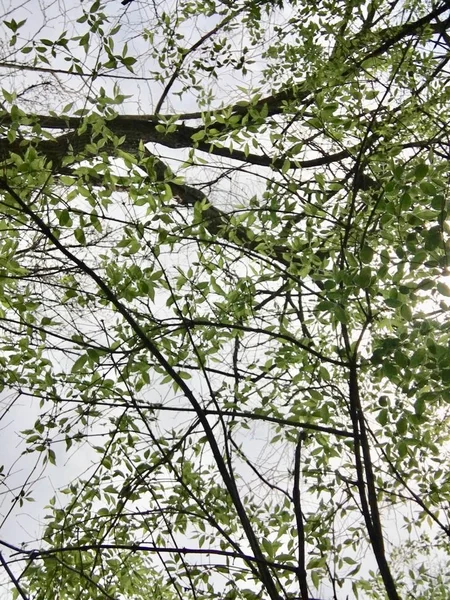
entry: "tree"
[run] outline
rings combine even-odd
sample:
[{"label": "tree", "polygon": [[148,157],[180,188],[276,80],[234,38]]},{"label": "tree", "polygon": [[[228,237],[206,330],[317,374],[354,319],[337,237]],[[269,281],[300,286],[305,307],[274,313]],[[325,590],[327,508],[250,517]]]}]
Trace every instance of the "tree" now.
[{"label": "tree", "polygon": [[[91,465],[50,501],[40,541],[2,540],[1,561],[16,596],[24,599],[215,598],[385,598],[428,597],[436,580],[445,591],[445,581],[431,569],[432,560],[449,560],[448,404],[450,400],[449,289],[445,283],[448,250],[449,120],[449,9],[448,2],[363,0],[339,2],[223,1],[129,4],[95,1],[55,14],[51,2],[39,16],[23,15],[29,4],[8,10],[2,19],[8,31],[0,64],[4,78],[1,124],[1,341],[2,389],[16,399],[30,396],[41,409],[33,428],[23,431],[28,453],[37,453],[43,465],[64,464],[67,454],[82,445],[91,449]],[[12,499],[21,504],[31,499],[32,487],[26,480]]]}]

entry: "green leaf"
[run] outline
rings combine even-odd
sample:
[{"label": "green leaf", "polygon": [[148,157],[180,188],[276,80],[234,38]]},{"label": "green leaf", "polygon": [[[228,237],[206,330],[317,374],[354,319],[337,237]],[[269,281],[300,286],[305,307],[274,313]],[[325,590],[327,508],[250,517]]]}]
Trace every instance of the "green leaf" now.
[{"label": "green leaf", "polygon": [[403,435],[407,432],[408,428],[408,421],[406,417],[402,417],[397,421],[396,426],[397,432],[399,435]]},{"label": "green leaf", "polygon": [[357,276],[356,278],[356,282],[361,289],[365,289],[369,287],[372,280],[372,272],[370,268],[371,267],[363,267],[360,272]]},{"label": "green leaf", "polygon": [[71,372],[74,373],[80,372],[83,368],[86,363],[87,359],[87,355],[81,355],[74,363],[72,366]]},{"label": "green leaf", "polygon": [[407,445],[404,441],[400,441],[400,442],[398,445],[398,451],[400,458],[404,458],[407,454],[408,447]]},{"label": "green leaf", "polygon": [[423,415],[425,411],[426,405],[424,398],[420,395],[415,402],[414,405],[415,414],[419,417]]},{"label": "green leaf", "polygon": [[410,306],[406,304],[402,304],[400,308],[400,313],[403,318],[408,321],[410,321],[412,318],[412,311]]},{"label": "green leaf", "polygon": [[440,294],[446,297],[450,297],[450,287],[446,284],[443,282],[441,281],[437,283],[437,289]]},{"label": "green leaf", "polygon": [[372,262],[374,254],[373,250],[369,247],[369,246],[365,245],[361,248],[360,253],[360,258],[362,262],[366,264],[370,264]]},{"label": "green leaf", "polygon": [[55,453],[52,449],[48,449],[47,453],[47,457],[49,462],[54,465],[56,465],[56,457]]},{"label": "green leaf", "polygon": [[423,163],[419,163],[415,168],[414,171],[414,175],[415,179],[419,181],[423,179],[427,174],[429,169],[427,164]]},{"label": "green leaf", "polygon": [[61,226],[66,226],[70,227],[72,224],[72,219],[71,219],[69,211],[66,209],[64,209],[59,212],[58,216],[59,222]]},{"label": "green leaf", "polygon": [[345,324],[348,322],[348,318],[346,313],[344,309],[340,306],[336,306],[334,309],[334,313],[336,317],[339,322]]},{"label": "green leaf", "polygon": [[282,166],[281,172],[284,174],[286,174],[289,170],[291,166],[290,161],[287,159],[285,159]]},{"label": "green leaf", "polygon": [[128,67],[132,66],[132,65],[136,64],[137,60],[136,58],[129,56],[125,57],[122,57],[121,62]]},{"label": "green leaf", "polygon": [[86,245],[86,240],[84,231],[82,228],[78,228],[74,230],[74,235],[78,243],[82,245]]},{"label": "green leaf", "polygon": [[387,424],[388,420],[388,411],[387,409],[384,409],[380,410],[376,418],[376,419],[381,426],[385,426]]},{"label": "green leaf", "polygon": [[422,364],[426,358],[427,352],[425,348],[420,348],[415,351],[410,360],[410,366],[413,368],[418,366]]}]

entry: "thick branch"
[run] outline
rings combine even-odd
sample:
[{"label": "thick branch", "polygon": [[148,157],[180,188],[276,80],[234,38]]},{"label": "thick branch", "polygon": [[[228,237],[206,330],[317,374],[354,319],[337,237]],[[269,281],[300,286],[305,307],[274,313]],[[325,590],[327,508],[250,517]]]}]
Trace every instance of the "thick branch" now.
[{"label": "thick branch", "polygon": [[[384,546],[383,533],[380,519],[375,481],[369,444],[359,392],[358,376],[356,365],[351,365],[349,372],[349,394],[351,417],[354,430],[354,442],[356,466],[359,493],[362,505],[362,510],[370,540],[385,588],[389,600],[400,600],[394,580],[387,560]],[[348,343],[348,333],[344,333]]]},{"label": "thick branch", "polygon": [[303,515],[301,499],[300,481],[301,469],[301,449],[304,433],[300,432],[298,436],[298,440],[296,446],[294,464],[294,474],[293,497],[295,515],[297,528],[298,546],[298,570],[297,574],[301,595],[301,600],[308,600],[308,592],[306,566],[305,543],[305,534],[303,520]]},{"label": "thick branch", "polygon": [[[180,123],[174,132],[166,133],[156,130],[161,125],[161,121],[153,115],[120,115],[104,123],[114,136],[125,138],[119,149],[133,154],[137,152],[141,144],[157,143],[173,149],[188,148],[196,148],[209,154],[253,165],[277,169],[281,169],[285,160],[285,156],[275,157],[249,153],[233,149],[216,147],[211,140],[194,142],[192,138],[205,127],[189,127]],[[80,134],[76,131],[83,125],[82,117],[61,117],[37,114],[26,115],[24,124],[38,124],[41,129],[56,129],[69,132],[55,138],[55,140],[39,140],[31,142],[41,154],[54,163],[59,163],[65,155],[83,153],[87,145],[95,140],[95,136],[90,128]],[[348,158],[352,153],[348,150],[342,150],[338,152],[307,160],[292,159],[291,169],[302,169],[323,166]],[[19,138],[12,142],[4,138],[0,138],[0,156],[6,156],[9,151],[22,155],[27,148],[27,140]],[[102,146],[101,151],[113,155],[117,153],[117,147],[111,142]],[[0,118],[3,125],[10,125],[13,121],[7,113]]]}]

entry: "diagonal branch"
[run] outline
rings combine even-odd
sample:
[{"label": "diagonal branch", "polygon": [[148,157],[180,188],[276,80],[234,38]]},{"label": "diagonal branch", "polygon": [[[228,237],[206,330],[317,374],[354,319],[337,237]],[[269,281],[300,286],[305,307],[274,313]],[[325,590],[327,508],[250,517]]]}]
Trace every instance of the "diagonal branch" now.
[{"label": "diagonal branch", "polygon": [[279,595],[273,577],[265,559],[248,514],[245,509],[235,481],[229,472],[221,452],[212,427],[195,394],[153,341],[148,336],[137,320],[97,272],[63,245],[51,228],[30,206],[18,193],[14,191],[4,179],[0,179],[0,187],[16,202],[18,206],[65,257],[79,268],[94,281],[109,303],[116,308],[119,313],[132,329],[148,351],[170,377],[179,387],[196,412],[204,431],[220,474],[228,492],[258,565],[261,581],[265,587],[271,600],[279,600]]},{"label": "diagonal branch", "polygon": [[18,580],[10,568],[8,564],[4,558],[2,553],[0,551],[0,562],[8,575],[16,590],[18,595],[24,600],[30,600],[22,588]]}]

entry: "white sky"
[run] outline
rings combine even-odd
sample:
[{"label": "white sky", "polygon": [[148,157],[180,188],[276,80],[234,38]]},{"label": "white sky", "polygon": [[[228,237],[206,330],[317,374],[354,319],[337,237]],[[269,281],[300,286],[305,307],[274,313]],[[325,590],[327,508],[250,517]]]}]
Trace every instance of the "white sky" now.
[{"label": "white sky", "polygon": [[[0,536],[19,545],[25,541],[40,539],[45,504],[56,491],[91,465],[94,456],[87,446],[75,447],[66,455],[61,450],[56,467],[50,465],[43,474],[40,468],[35,469],[35,455],[21,455],[24,447],[17,432],[32,427],[39,413],[35,398],[22,397],[4,413],[0,426],[2,454],[9,490],[1,487],[0,515],[7,513],[16,488],[30,475],[38,480],[32,485],[34,502],[15,507],[2,526]],[[10,20],[12,10],[15,20],[27,19],[27,25],[20,33],[30,38],[38,36],[53,38],[64,26],[71,37],[74,33],[73,26],[82,31],[82,26],[74,24],[74,17],[80,10],[78,3],[69,3],[62,11],[62,3],[50,2],[48,10],[43,12],[43,3],[38,0],[28,0],[17,6],[15,2],[2,2],[2,13]],[[30,96],[29,108],[44,112],[51,108],[56,111],[73,99],[81,105],[89,96],[94,96],[100,84],[111,90],[113,81],[101,79],[91,91],[84,80],[60,74],[53,79],[54,89],[44,86],[38,97]],[[258,176],[263,170],[249,168],[239,174],[234,171],[232,177],[224,179],[213,190],[210,197],[219,206],[235,205],[241,198],[251,197],[258,188],[263,189]],[[161,93],[162,85],[153,82],[121,80],[121,91],[132,96],[119,108],[122,113],[151,113]],[[270,429],[261,425],[251,433],[252,439],[251,452],[256,461],[266,465],[269,474],[280,466],[283,471],[292,459],[282,447],[272,451],[268,446]],[[117,39],[126,38],[151,16],[151,3],[133,2],[127,10],[123,10],[119,2],[110,1],[107,8],[116,12],[118,21],[125,25]],[[214,90],[215,97],[228,102],[231,92],[238,84],[246,87],[257,84],[262,63],[256,55],[257,60],[249,76],[238,81],[234,72],[224,70]],[[22,89],[50,78],[46,73],[37,74],[27,71],[3,71],[2,86],[8,89]],[[218,161],[216,166],[190,168],[186,174],[187,181],[204,182],[212,180],[224,167],[233,166],[232,161]],[[215,25],[218,20],[217,15],[187,23],[182,31],[191,42]],[[176,96],[170,95],[170,111],[190,112],[199,109],[194,96],[184,96],[181,102]],[[187,158],[187,152],[170,150],[154,144],[151,150],[157,150],[176,170],[180,160]],[[141,57],[147,51],[147,45],[140,36],[134,36],[129,46],[128,55]],[[154,60],[145,59],[136,73],[144,77],[145,71],[158,68]],[[97,58],[94,47],[86,60],[81,48],[78,55],[87,67],[93,67]],[[177,422],[177,417],[163,412],[160,424],[162,429]],[[3,60],[26,60],[27,55],[15,55],[3,46]],[[167,386],[160,386],[152,391],[156,398],[166,398],[170,392]],[[68,67],[62,52],[51,63],[62,70]],[[388,530],[395,530],[401,539],[397,513],[388,524]],[[1,395],[1,406],[8,406],[11,396],[7,391]],[[245,45],[246,41],[237,32],[233,41],[237,47]],[[373,567],[373,559],[368,555],[364,565],[365,569]],[[251,477],[249,470],[242,466],[242,477]],[[61,84],[65,90],[60,96],[53,93],[58,90]],[[0,591],[0,598],[8,598],[8,593]],[[324,600],[332,597],[324,592]]]}]

